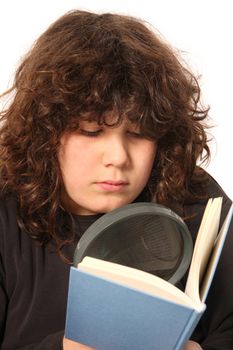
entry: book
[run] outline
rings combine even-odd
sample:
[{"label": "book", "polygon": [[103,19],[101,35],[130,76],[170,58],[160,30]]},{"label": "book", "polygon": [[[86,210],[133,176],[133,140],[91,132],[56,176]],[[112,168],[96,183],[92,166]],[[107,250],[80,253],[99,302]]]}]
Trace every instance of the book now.
[{"label": "book", "polygon": [[76,266],[71,266],[65,332],[65,337],[99,350],[182,350],[195,328],[206,308],[205,302],[222,250],[233,212],[233,204],[231,207],[219,232],[219,226],[222,202],[222,198],[215,198],[208,201],[197,236],[190,266],[185,291],[181,290],[176,286],[155,275],[129,267],[87,256]]}]

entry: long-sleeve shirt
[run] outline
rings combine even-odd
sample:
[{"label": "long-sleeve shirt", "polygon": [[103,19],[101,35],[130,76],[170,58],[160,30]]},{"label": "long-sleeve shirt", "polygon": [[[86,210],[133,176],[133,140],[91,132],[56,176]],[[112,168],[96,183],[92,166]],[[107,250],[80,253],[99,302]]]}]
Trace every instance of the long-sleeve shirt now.
[{"label": "long-sleeve shirt", "polygon": [[[13,196],[0,199],[0,342],[2,350],[55,350],[62,349],[62,341],[64,333],[70,264],[66,264],[58,255],[52,241],[44,246],[40,245],[19,228],[17,221],[17,202]],[[192,337],[201,344],[204,350],[233,350],[233,281],[232,277],[233,267],[233,224],[232,222],[229,231],[217,269],[207,300],[207,308]],[[187,223],[194,241],[197,233],[207,200],[207,199],[194,204],[188,204],[184,206],[185,214],[192,217]],[[208,197],[223,196],[222,222],[230,206],[231,201],[216,182],[211,177],[208,184]],[[79,217],[77,231],[82,227],[83,232],[97,217]],[[72,260],[78,238],[77,240],[65,248],[64,253]]]}]

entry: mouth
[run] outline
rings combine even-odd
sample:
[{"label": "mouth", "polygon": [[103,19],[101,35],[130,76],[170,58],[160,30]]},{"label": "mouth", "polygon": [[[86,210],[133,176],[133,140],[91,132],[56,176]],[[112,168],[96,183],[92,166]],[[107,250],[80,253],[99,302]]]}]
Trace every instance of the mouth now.
[{"label": "mouth", "polygon": [[105,180],[107,181],[96,182],[96,185],[101,189],[105,191],[114,192],[120,191],[124,189],[125,187],[129,185],[129,183],[124,181],[119,180],[121,181]]}]

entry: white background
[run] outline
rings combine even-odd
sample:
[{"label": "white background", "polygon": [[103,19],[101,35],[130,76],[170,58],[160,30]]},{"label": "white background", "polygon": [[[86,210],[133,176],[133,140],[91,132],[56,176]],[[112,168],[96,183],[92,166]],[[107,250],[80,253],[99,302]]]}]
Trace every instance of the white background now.
[{"label": "white background", "polygon": [[0,93],[4,91],[9,85],[16,67],[24,53],[28,50],[34,41],[48,26],[53,21],[66,12],[75,8],[99,12],[107,11],[127,14],[143,18],[149,22],[162,33],[166,40],[170,42],[174,47],[181,50],[184,58],[192,68],[194,72],[202,76],[200,82],[203,93],[203,101],[211,107],[210,115],[215,125],[211,132],[215,139],[212,143],[213,154],[211,162],[207,169],[217,180],[231,198],[233,197],[232,173],[233,173],[231,161],[233,146],[232,122],[233,116],[232,108],[233,92],[233,41],[232,37],[233,29],[233,19],[232,0],[139,0],[55,0],[42,0],[38,1],[30,0],[0,0]]}]

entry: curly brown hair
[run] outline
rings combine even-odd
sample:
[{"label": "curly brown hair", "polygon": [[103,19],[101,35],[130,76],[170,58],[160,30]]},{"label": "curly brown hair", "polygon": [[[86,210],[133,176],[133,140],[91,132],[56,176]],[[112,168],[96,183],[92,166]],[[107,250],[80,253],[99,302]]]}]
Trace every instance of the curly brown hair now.
[{"label": "curly brown hair", "polygon": [[77,129],[81,118],[92,120],[107,124],[105,119],[106,111],[113,111],[118,118],[117,124],[125,117],[138,124],[145,136],[158,142],[158,151],[151,178],[147,187],[147,199],[167,205],[173,201],[181,203],[188,200],[194,200],[202,195],[203,172],[197,164],[198,159],[206,160],[210,156],[204,122],[208,113],[208,108],[204,109],[200,103],[200,88],[197,80],[194,76],[177,57],[173,49],[141,20],[127,16],[108,13],[100,14],[74,10],[61,17],[46,30],[35,43],[18,68],[12,88],[6,92],[15,94],[11,103],[1,114],[2,124],[0,135],[0,186],[2,191],[15,193],[19,201],[20,224],[29,235],[43,244],[53,237],[59,250],[68,240],[68,235],[59,234],[56,225],[60,205],[63,183],[57,157],[61,134]]}]

